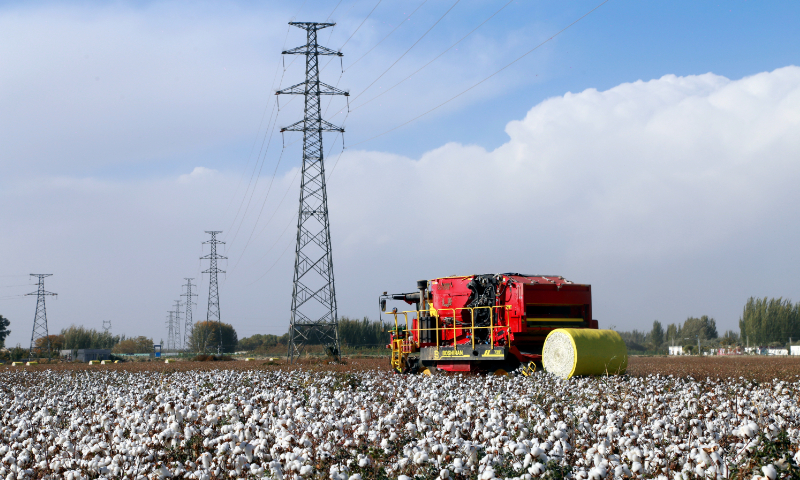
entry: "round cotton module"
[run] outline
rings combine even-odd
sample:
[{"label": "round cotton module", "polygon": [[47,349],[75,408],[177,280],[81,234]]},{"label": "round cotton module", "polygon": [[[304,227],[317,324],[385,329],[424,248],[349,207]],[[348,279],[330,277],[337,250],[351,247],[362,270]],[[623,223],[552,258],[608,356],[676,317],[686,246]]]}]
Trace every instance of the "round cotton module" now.
[{"label": "round cotton module", "polygon": [[624,342],[618,333],[612,330],[578,329],[571,329],[565,328],[552,330],[545,341],[542,353],[542,360],[544,368],[547,372],[562,378],[568,378],[578,375],[591,375],[620,374],[624,373],[627,367],[627,350]]}]

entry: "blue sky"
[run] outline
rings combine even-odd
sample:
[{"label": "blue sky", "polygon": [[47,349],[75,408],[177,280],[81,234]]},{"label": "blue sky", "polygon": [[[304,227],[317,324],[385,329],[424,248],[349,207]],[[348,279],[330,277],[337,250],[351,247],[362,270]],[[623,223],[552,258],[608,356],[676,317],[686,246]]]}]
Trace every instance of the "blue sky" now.
[{"label": "blue sky", "polygon": [[[303,32],[286,24],[289,20],[322,21],[332,12],[336,27],[320,33],[321,44],[344,52],[343,73],[337,59],[322,71],[322,80],[351,91],[351,114],[340,98],[325,108],[332,123],[346,123],[344,155],[340,137],[326,136],[329,164],[340,159],[330,185],[335,260],[341,316],[374,316],[374,297],[383,290],[410,289],[417,278],[488,271],[526,270],[562,273],[574,281],[592,283],[601,324],[642,329],[655,319],[668,323],[703,314],[715,316],[722,329],[734,328],[747,295],[800,297],[790,267],[798,258],[793,227],[785,225],[792,190],[765,182],[742,187],[759,176],[741,166],[769,157],[759,171],[787,186],[796,179],[793,70],[775,70],[798,64],[800,3],[794,2],[642,2],[611,0],[518,62],[458,98],[410,124],[368,141],[470,88],[598,6],[600,1],[513,1],[463,41],[407,81],[361,108],[361,104],[416,71],[503,7],[507,1],[309,1],[301,2],[146,2],[4,2],[0,10],[0,144],[6,146],[0,166],[0,211],[6,223],[0,245],[15,254],[0,261],[3,288],[0,313],[12,319],[11,345],[29,338],[34,302],[21,296],[26,273],[45,271],[61,297],[49,310],[53,330],[77,323],[100,327],[104,318],[113,320],[121,332],[163,336],[163,317],[180,293],[184,276],[196,276],[204,292],[199,263],[204,230],[224,229],[231,259],[221,301],[224,314],[244,335],[286,331],[291,287],[291,216],[298,200],[295,173],[301,159],[297,137],[269,133],[300,118],[300,99],[281,98],[280,115],[273,117],[274,90],[302,81],[302,60],[282,59],[279,51],[303,44]],[[412,233],[416,227],[393,213],[417,204],[419,196],[446,195],[447,212],[432,212],[433,224],[471,225],[488,202],[460,206],[457,192],[506,200],[498,208],[506,212],[504,236],[519,234],[532,242],[511,243],[446,234],[428,247]],[[713,139],[728,132],[752,140],[737,151],[699,143],[687,125]],[[639,134],[663,145],[649,150],[623,134],[641,127],[640,118],[655,126],[668,117],[670,126]],[[644,205],[637,211],[615,196],[617,189]],[[634,277],[638,287],[626,294],[617,285]],[[765,236],[742,235],[745,226],[775,233]],[[701,208],[683,202],[713,192]],[[206,315],[202,293],[194,317]],[[561,192],[564,202],[548,203]]]}]

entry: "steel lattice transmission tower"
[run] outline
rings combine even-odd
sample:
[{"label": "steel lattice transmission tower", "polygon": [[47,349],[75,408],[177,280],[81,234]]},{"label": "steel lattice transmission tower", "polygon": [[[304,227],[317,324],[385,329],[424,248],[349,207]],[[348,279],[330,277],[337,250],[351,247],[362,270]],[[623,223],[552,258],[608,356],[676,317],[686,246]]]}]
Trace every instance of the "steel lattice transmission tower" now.
[{"label": "steel lattice transmission tower", "polygon": [[104,333],[109,334],[110,336],[111,330],[111,321],[109,320],[103,320],[103,327]]},{"label": "steel lattice transmission tower", "polygon": [[184,349],[189,349],[193,332],[192,306],[197,304],[193,302],[192,297],[196,297],[197,293],[192,293],[192,289],[194,286],[192,283],[193,278],[184,278],[187,280],[186,288],[186,293],[180,295],[186,297],[185,306],[186,306],[184,318],[185,318],[184,335]]},{"label": "steel lattice transmission tower", "polygon": [[166,323],[168,332],[168,335],[166,345],[166,349],[167,351],[175,349],[175,333],[174,329],[175,321],[175,311],[168,311],[168,319]]},{"label": "steel lattice transmission tower", "polygon": [[307,34],[307,44],[281,53],[306,56],[306,81],[279,91],[275,95],[286,94],[305,95],[304,119],[280,130],[303,132],[303,159],[291,311],[288,357],[292,361],[303,352],[306,343],[320,343],[334,348],[337,356],[339,351],[337,306],[335,291],[325,175],[322,136],[323,132],[344,132],[343,128],[334,125],[321,118],[320,104],[322,95],[340,95],[349,96],[348,92],[320,82],[318,59],[320,55],[342,56],[341,52],[335,51],[317,44],[317,31],[331,26],[335,23],[290,22],[289,24],[305,30]]},{"label": "steel lattice transmission tower", "polygon": [[[206,335],[211,322],[216,320],[218,323],[218,334],[219,340],[218,353],[222,353],[221,316],[220,318],[219,296],[217,274],[226,272],[217,268],[217,261],[228,258],[217,254],[217,245],[226,243],[216,239],[216,235],[223,232],[219,231],[205,231],[211,235],[211,239],[202,244],[210,244],[211,251],[209,255],[201,257],[201,259],[208,259],[210,262],[209,268],[201,273],[210,273],[207,316]],[[203,345],[206,349],[207,338],[204,338]]]},{"label": "steel lattice transmission tower", "polygon": [[29,357],[32,357],[35,348],[38,354],[40,349],[35,346],[37,340],[42,338],[46,339],[47,344],[48,356],[52,355],[47,322],[45,299],[46,296],[56,296],[56,293],[49,292],[44,290],[44,278],[51,276],[53,274],[29,274],[38,278],[38,285],[37,292],[29,293],[25,295],[37,295],[37,305],[34,320],[31,340],[29,352]]},{"label": "steel lattice transmission tower", "polygon": [[182,348],[182,338],[180,332],[180,327],[181,321],[180,314],[181,306],[184,304],[179,301],[181,300],[176,300],[175,305],[175,315],[174,338],[174,349],[178,350]]}]

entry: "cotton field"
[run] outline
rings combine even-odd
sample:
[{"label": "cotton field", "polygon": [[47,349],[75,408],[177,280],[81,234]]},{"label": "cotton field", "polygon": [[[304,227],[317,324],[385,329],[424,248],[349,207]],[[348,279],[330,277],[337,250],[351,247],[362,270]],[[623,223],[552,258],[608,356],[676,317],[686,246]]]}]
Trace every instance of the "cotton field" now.
[{"label": "cotton field", "polygon": [[677,479],[700,478],[800,478],[800,404],[800,383],[698,380],[657,376],[588,378],[561,380],[540,372],[530,377],[406,376],[377,371],[352,373],[309,371],[224,370],[172,372],[130,372],[97,369],[93,371],[7,370],[0,373],[0,402],[3,406],[0,428],[0,473],[1,478],[128,479],[184,478],[197,479],[347,479],[571,478],[578,479],[644,478]]}]

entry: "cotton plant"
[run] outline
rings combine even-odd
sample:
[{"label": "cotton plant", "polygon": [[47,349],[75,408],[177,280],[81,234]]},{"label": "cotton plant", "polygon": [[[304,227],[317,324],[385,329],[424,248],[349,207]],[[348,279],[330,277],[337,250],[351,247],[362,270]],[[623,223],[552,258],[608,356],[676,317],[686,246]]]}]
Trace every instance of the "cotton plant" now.
[{"label": "cotton plant", "polygon": [[346,374],[305,371],[226,370],[173,372],[168,377],[156,372],[99,371],[76,373],[8,370],[0,373],[0,400],[6,409],[0,414],[0,479],[87,479],[92,478],[165,479],[309,479],[354,480],[374,478],[504,479],[563,478],[587,480],[645,478],[672,480],[740,478],[775,480],[797,476],[800,457],[800,383],[776,381],[758,384],[739,378],[722,380],[665,377],[657,375],[561,379],[542,373],[515,378],[454,375],[408,376],[379,371]]}]

